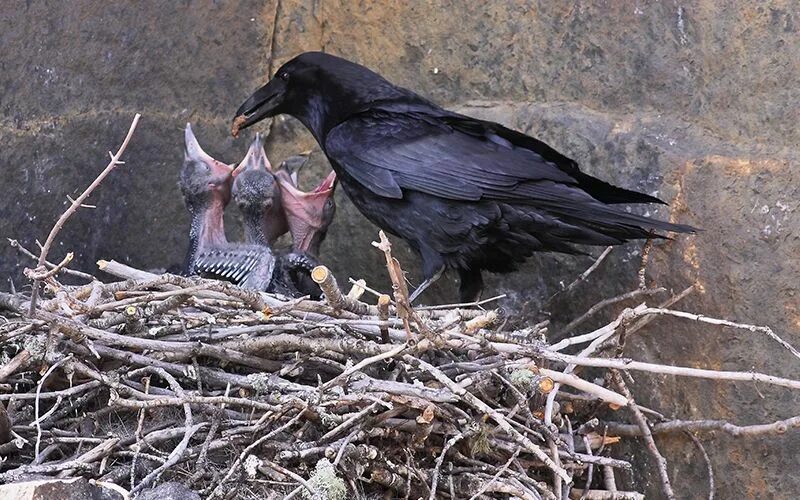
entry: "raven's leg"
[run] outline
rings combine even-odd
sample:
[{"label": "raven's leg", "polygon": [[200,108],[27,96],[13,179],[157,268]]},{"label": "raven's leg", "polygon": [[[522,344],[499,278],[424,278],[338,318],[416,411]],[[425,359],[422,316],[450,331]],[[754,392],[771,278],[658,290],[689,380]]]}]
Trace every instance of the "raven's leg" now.
[{"label": "raven's leg", "polygon": [[462,303],[477,302],[480,298],[482,292],[483,284],[482,275],[480,270],[459,269],[460,283],[459,291],[460,295],[460,300]]},{"label": "raven's leg", "polygon": [[414,291],[409,298],[409,303],[413,303],[416,298],[427,288],[439,279],[445,270],[445,266],[441,256],[438,252],[424,248],[423,247],[420,252],[423,263],[423,274],[426,278]]}]

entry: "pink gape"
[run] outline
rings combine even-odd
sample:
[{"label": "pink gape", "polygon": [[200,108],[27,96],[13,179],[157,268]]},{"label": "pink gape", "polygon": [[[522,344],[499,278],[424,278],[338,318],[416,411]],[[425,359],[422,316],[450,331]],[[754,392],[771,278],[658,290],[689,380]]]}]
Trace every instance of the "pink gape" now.
[{"label": "pink gape", "polygon": [[187,207],[191,215],[190,245],[185,264],[185,269],[188,274],[193,273],[198,254],[216,246],[227,244],[223,220],[223,212],[231,198],[231,174],[233,167],[211,157],[201,148],[189,124],[187,122],[185,133],[184,165],[181,171],[179,184]]},{"label": "pink gape", "polygon": [[336,182],[336,175],[333,171],[315,188],[309,192],[303,192],[297,186],[290,173],[282,169],[275,174],[280,189],[283,206],[293,240],[294,250],[315,256],[319,255],[320,246],[333,219],[336,209],[333,195],[335,190]]}]

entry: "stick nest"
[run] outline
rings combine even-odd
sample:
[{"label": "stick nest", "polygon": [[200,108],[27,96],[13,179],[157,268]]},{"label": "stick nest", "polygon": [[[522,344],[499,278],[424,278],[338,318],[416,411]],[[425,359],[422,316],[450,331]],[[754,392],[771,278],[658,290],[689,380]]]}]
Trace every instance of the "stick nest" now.
[{"label": "stick nest", "polygon": [[[67,287],[40,268],[36,276],[46,287],[31,314],[29,297],[0,294],[0,306],[6,317],[0,332],[5,359],[0,368],[0,397],[8,407],[0,406],[0,451],[4,457],[0,481],[10,482],[38,475],[65,477],[84,476],[116,483],[134,494],[166,480],[180,481],[206,498],[281,498],[285,496],[335,500],[347,498],[642,498],[641,493],[616,491],[615,475],[633,464],[613,457],[616,442],[641,435],[650,452],[660,458],[652,433],[725,428],[748,429],[724,423],[669,421],[636,404],[625,382],[631,369],[734,380],[737,372],[715,372],[642,363],[622,358],[626,341],[656,316],[667,314],[705,322],[720,321],[666,309],[690,290],[654,308],[638,303],[664,290],[643,288],[599,303],[556,336],[543,323],[510,330],[505,312],[489,303],[431,308],[409,306],[401,269],[384,237],[376,246],[384,252],[395,287],[390,294],[369,293],[363,283],[344,295],[326,268],[316,269],[313,276],[327,296],[324,302],[285,298],[241,289],[218,281],[142,272],[114,262],[101,262],[102,269],[124,280]],[[614,306],[618,312],[604,327],[578,335],[585,320]],[[662,468],[663,491],[671,493],[665,464],[655,461]],[[795,381],[771,377],[772,383],[794,388]],[[759,374],[743,371],[747,381]],[[783,431],[797,422],[784,421]]]}]

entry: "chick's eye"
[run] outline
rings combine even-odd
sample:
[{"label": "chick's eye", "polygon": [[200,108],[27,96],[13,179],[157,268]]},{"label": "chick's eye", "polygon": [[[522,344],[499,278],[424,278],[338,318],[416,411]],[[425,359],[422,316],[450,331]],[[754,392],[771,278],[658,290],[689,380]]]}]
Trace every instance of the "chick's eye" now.
[{"label": "chick's eye", "polygon": [[287,71],[286,72],[285,70],[278,73],[278,78],[282,79],[282,80],[286,81],[289,79],[289,75]]}]

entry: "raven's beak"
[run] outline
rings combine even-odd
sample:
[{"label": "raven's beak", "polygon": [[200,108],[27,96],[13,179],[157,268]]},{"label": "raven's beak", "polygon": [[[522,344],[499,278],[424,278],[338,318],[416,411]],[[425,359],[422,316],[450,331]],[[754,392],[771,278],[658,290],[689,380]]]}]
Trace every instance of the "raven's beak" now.
[{"label": "raven's beak", "polygon": [[253,140],[245,157],[234,170],[232,174],[234,178],[239,174],[245,170],[251,169],[256,170],[260,169],[272,172],[272,168],[263,146],[263,141],[260,133],[256,133],[255,139]]},{"label": "raven's beak", "polygon": [[187,123],[185,130],[185,159],[197,161],[207,164],[216,176],[225,177],[231,173],[232,166],[228,165],[213,158],[202,149],[193,132],[190,123]]},{"label": "raven's beak", "polygon": [[239,108],[234,119],[231,132],[234,137],[237,137],[240,130],[244,129],[268,117],[278,114],[277,109],[282,102],[286,87],[285,81],[279,78],[274,78],[265,85],[253,93]]}]

